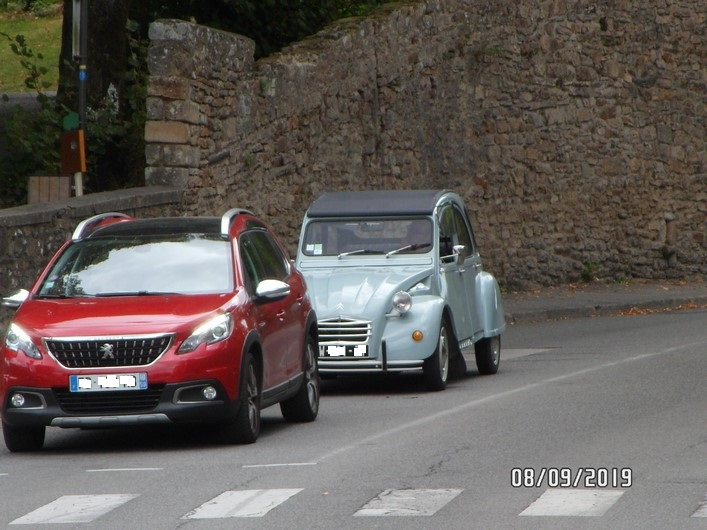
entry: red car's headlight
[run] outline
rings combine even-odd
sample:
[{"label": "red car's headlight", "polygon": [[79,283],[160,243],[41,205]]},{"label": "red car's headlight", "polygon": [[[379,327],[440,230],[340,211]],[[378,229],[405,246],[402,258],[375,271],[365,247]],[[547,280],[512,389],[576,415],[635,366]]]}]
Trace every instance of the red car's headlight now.
[{"label": "red car's headlight", "polygon": [[18,352],[22,351],[27,356],[34,359],[41,359],[42,355],[36,345],[32,341],[29,335],[19,326],[13,323],[12,323],[7,332],[5,339],[5,346],[11,350]]},{"label": "red car's headlight", "polygon": [[177,353],[186,353],[194,351],[200,344],[212,344],[227,339],[231,334],[233,330],[233,320],[231,314],[221,314],[214,317],[197,327],[191,335],[180,346]]}]

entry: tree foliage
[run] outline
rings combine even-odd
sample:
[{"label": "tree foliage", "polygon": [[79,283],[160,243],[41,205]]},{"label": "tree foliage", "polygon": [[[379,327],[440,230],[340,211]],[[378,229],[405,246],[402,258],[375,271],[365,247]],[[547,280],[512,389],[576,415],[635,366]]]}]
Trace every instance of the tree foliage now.
[{"label": "tree foliage", "polygon": [[0,163],[0,208],[13,206],[25,202],[27,177],[34,174],[57,174],[59,167],[59,137],[61,130],[61,121],[56,121],[61,112],[60,104],[43,93],[48,88],[42,79],[47,69],[37,66],[37,60],[42,60],[42,55],[31,48],[21,34],[14,37],[0,31],[0,40],[6,40],[22,66],[26,76],[24,82],[27,89],[37,93],[38,111],[30,112],[18,106],[9,115],[4,125],[4,132],[2,140],[5,155]]},{"label": "tree foliage", "polygon": [[158,18],[175,18],[194,21],[200,24],[241,34],[252,38],[256,43],[256,57],[268,55],[288,44],[315,32],[331,21],[347,16],[361,15],[389,0],[212,0],[208,2],[201,0],[147,0],[131,4],[131,18],[144,25]]}]

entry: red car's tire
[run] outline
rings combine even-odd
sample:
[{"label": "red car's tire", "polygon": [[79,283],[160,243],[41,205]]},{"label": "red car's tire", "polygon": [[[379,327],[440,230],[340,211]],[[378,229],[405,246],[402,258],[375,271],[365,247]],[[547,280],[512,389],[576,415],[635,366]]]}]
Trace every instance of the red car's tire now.
[{"label": "red car's tire", "polygon": [[281,412],[285,420],[289,422],[310,422],[315,420],[317,416],[319,408],[320,392],[320,383],[317,365],[317,346],[316,341],[312,337],[308,335],[305,343],[304,364],[304,378],[298,392],[292,397],[280,403]]}]

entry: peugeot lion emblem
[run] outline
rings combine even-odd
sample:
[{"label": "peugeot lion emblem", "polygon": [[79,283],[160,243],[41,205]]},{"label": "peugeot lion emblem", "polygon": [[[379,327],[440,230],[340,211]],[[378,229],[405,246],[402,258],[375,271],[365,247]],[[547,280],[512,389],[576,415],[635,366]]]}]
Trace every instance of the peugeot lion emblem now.
[{"label": "peugeot lion emblem", "polygon": [[99,348],[99,352],[102,354],[101,358],[102,360],[115,359],[114,349],[113,345],[109,343],[105,343]]}]

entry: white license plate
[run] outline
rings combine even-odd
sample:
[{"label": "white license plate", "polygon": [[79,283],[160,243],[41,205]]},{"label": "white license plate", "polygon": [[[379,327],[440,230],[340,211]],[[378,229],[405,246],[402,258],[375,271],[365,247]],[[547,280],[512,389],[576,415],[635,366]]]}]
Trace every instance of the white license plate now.
[{"label": "white license plate", "polygon": [[320,345],[320,357],[367,357],[368,353],[367,349],[367,345]]},{"label": "white license plate", "polygon": [[144,372],[140,373],[112,374],[76,375],[69,376],[69,388],[71,392],[119,391],[140,390],[144,390],[148,388],[147,373]]}]

